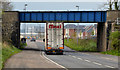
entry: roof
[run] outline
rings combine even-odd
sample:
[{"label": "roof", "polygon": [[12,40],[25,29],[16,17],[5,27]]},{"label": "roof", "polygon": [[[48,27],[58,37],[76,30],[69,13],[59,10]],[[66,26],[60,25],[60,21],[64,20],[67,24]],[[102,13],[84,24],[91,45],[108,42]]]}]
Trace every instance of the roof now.
[{"label": "roof", "polygon": [[[88,32],[92,32],[94,27],[96,29],[97,28],[97,24],[96,23],[93,27],[93,25],[89,26],[81,25],[77,26],[74,24],[67,24],[67,26],[66,24],[64,28],[67,29],[76,29],[77,32],[77,29],[79,33],[80,31],[83,32],[87,31]],[[78,28],[79,26],[79,30]]]},{"label": "roof", "polygon": [[74,24],[68,24],[63,27],[66,29],[85,29],[86,26],[84,25],[80,25],[78,26]]},{"label": "roof", "polygon": [[85,29],[86,26],[84,25],[80,25],[75,27],[77,28],[75,29]]},{"label": "roof", "polygon": [[87,30],[87,32],[92,32],[94,27],[94,26],[91,25]]},{"label": "roof", "polygon": [[76,25],[74,24],[68,24],[63,27],[66,29],[76,29]]}]

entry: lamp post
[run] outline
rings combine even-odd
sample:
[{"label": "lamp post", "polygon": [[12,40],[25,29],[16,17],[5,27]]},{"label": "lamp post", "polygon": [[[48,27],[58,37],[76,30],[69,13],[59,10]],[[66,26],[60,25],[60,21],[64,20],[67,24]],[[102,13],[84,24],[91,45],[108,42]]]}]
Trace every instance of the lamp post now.
[{"label": "lamp post", "polygon": [[76,6],[78,9],[79,12],[79,6],[77,4]]},{"label": "lamp post", "polygon": [[28,4],[25,4],[24,7],[25,12],[27,9]]},{"label": "lamp post", "polygon": [[[24,7],[23,11],[24,9],[26,12],[28,4],[25,4]],[[24,33],[25,31],[25,38],[26,36],[26,22],[25,24],[25,28]]]},{"label": "lamp post", "polygon": [[[78,45],[78,41],[79,37],[78,38],[79,30],[79,22],[77,25],[77,43]],[[78,9],[79,12],[79,6],[77,4],[76,6]]]}]

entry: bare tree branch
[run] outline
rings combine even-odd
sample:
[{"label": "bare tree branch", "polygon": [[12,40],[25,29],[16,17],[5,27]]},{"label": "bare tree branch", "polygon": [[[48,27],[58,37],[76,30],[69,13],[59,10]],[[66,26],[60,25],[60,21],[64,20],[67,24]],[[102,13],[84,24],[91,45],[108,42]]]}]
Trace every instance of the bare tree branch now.
[{"label": "bare tree branch", "polygon": [[0,1],[0,7],[1,5],[0,9],[3,11],[9,11],[13,10],[13,6],[12,3],[7,0],[3,0],[5,1]]}]

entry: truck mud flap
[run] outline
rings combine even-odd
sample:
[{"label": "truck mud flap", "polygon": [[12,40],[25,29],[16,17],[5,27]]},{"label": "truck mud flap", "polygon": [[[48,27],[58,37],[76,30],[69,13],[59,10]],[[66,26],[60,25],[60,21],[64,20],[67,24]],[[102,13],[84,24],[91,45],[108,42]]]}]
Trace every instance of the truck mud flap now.
[{"label": "truck mud flap", "polygon": [[44,52],[48,55],[55,55],[53,54],[59,55],[63,55],[63,50],[55,50],[49,49],[51,50],[47,50]]}]

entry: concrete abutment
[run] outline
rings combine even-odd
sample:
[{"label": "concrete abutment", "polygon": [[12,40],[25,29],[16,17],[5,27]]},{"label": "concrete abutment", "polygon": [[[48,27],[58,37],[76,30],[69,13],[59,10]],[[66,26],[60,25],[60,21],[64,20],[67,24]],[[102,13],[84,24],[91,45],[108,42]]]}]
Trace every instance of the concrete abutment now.
[{"label": "concrete abutment", "polygon": [[20,28],[19,17],[19,13],[17,12],[4,12],[2,16],[2,39],[3,43],[6,42],[11,42],[14,46],[19,47],[20,45]]},{"label": "concrete abutment", "polygon": [[107,37],[106,39],[107,31],[106,33],[107,27],[107,23],[98,23],[97,26],[97,50],[100,52],[106,51],[106,41]]}]

